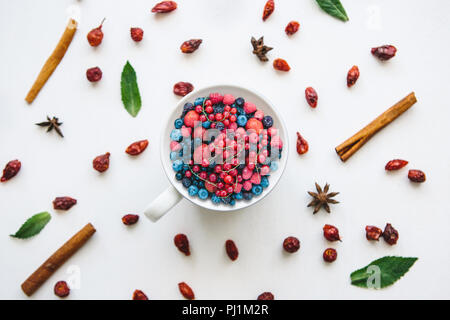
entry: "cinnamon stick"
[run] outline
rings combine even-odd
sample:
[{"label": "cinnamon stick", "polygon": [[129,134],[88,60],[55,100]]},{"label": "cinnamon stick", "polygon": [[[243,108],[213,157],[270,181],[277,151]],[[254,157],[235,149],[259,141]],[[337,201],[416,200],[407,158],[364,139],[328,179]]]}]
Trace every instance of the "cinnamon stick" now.
[{"label": "cinnamon stick", "polygon": [[337,147],[335,149],[341,160],[345,162],[349,158],[357,151],[374,135],[393,121],[411,107],[417,100],[413,91],[411,93],[383,113],[365,127]]},{"label": "cinnamon stick", "polygon": [[29,104],[31,104],[54,71],[64,56],[73,38],[77,28],[77,22],[71,18],[66,28],[55,49],[42,68],[39,74],[32,87],[28,93],[25,99]]},{"label": "cinnamon stick", "polygon": [[85,244],[96,231],[92,224],[90,222],[72,237],[38,268],[21,286],[23,291],[26,295],[30,296],[67,260]]}]

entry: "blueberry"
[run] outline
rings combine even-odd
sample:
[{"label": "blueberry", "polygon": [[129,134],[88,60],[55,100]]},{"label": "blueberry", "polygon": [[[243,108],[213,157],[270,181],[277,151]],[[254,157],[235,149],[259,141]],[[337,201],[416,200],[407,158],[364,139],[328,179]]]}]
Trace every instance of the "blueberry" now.
[{"label": "blueberry", "polygon": [[234,198],[237,200],[239,200],[243,199],[243,193],[241,192],[234,194]]},{"label": "blueberry", "polygon": [[174,141],[180,142],[182,139],[182,137],[181,130],[177,129],[174,129],[171,131],[170,138]]},{"label": "blueberry", "polygon": [[183,123],[184,123],[182,119],[176,119],[174,123],[174,125],[176,129],[180,129],[182,127]]},{"label": "blueberry", "polygon": [[199,105],[203,105],[203,103],[205,99],[206,98],[200,97],[196,99],[194,103],[195,106]]},{"label": "blueberry", "polygon": [[231,199],[230,203],[228,203],[232,206],[234,206],[236,202],[234,199]]},{"label": "blueberry", "polygon": [[203,128],[208,129],[210,127],[211,123],[210,121],[206,121],[202,123]]},{"label": "blueberry", "polygon": [[183,177],[183,175],[179,172],[177,172],[175,176],[175,177],[177,180],[181,180]]},{"label": "blueberry", "polygon": [[203,200],[207,199],[209,195],[208,191],[207,190],[202,188],[202,190],[201,188],[198,192],[198,197]]},{"label": "blueberry", "polygon": [[244,127],[246,125],[247,121],[247,117],[244,115],[239,115],[237,118],[237,124],[242,127]]},{"label": "blueberry", "polygon": [[220,131],[224,129],[225,127],[223,123],[222,122],[218,122],[216,125],[216,129]]},{"label": "blueberry", "polygon": [[192,182],[190,178],[189,178],[186,177],[182,179],[182,183],[185,188],[187,188],[191,186]]},{"label": "blueberry", "polygon": [[178,153],[174,151],[173,150],[170,154],[170,159],[173,161],[178,159]]},{"label": "blueberry", "polygon": [[222,198],[222,201],[227,204],[229,204],[231,202],[232,198],[229,196],[227,197]]},{"label": "blueberry", "polygon": [[263,176],[261,179],[261,183],[260,184],[263,188],[267,188],[269,185],[269,180],[267,176]]},{"label": "blueberry", "polygon": [[199,187],[199,181],[195,179],[194,179],[193,183],[192,181],[193,186]]},{"label": "blueberry", "polygon": [[172,164],[173,170],[177,172],[182,170],[183,164],[184,163],[180,160],[175,160]]},{"label": "blueberry", "polygon": [[261,194],[263,190],[263,187],[259,185],[254,185],[252,188],[252,193],[257,196]]},{"label": "blueberry", "polygon": [[244,199],[247,200],[251,200],[253,198],[253,194],[250,192],[242,192],[243,196]]},{"label": "blueberry", "polygon": [[244,106],[245,101],[242,97],[238,97],[235,101],[235,102],[237,106],[242,107]]},{"label": "blueberry", "polygon": [[273,125],[273,120],[271,116],[264,116],[264,118],[262,120],[263,127],[267,129],[268,128],[272,127]]},{"label": "blueberry", "polygon": [[192,185],[188,188],[188,192],[190,196],[196,196],[199,190],[197,186],[193,185]]},{"label": "blueberry", "polygon": [[214,112],[215,113],[223,113],[224,111],[224,106],[221,104],[216,104],[216,106],[215,104],[213,108]]},{"label": "blueberry", "polygon": [[188,102],[184,105],[183,110],[183,111],[187,113],[189,111],[193,110],[194,108],[193,104]]},{"label": "blueberry", "polygon": [[271,171],[276,171],[278,168],[278,163],[275,161],[271,163],[270,168]]},{"label": "blueberry", "polygon": [[205,184],[204,185],[204,181],[199,181],[198,184],[199,189],[200,188],[204,188]]},{"label": "blueberry", "polygon": [[245,115],[245,112],[243,108],[239,107],[237,109],[237,114],[240,115]]},{"label": "blueberry", "polygon": [[211,198],[212,202],[217,204],[221,202],[221,198],[214,194],[213,194]]}]

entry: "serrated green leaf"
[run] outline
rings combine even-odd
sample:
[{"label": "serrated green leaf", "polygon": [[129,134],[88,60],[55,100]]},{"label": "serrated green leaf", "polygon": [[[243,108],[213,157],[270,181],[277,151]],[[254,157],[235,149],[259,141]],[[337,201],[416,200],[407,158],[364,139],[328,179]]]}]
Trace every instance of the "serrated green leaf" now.
[{"label": "serrated green leaf", "polygon": [[401,278],[412,266],[418,259],[414,257],[405,257],[388,256],[375,260],[365,267],[355,271],[350,276],[352,285],[364,288],[384,288],[391,285]]},{"label": "serrated green leaf", "polygon": [[349,19],[345,10],[343,6],[339,0],[316,0],[316,1],[323,11],[324,11],[330,15],[339,19],[345,22],[349,20]]},{"label": "serrated green leaf", "polygon": [[51,215],[47,212],[42,212],[34,215],[25,222],[15,234],[9,235],[12,237],[23,239],[29,238],[39,233],[46,225],[51,219]]},{"label": "serrated green leaf", "polygon": [[121,77],[121,91],[122,101],[125,108],[131,116],[136,117],[141,108],[141,98],[137,82],[136,72],[129,62],[128,60],[123,69]]}]

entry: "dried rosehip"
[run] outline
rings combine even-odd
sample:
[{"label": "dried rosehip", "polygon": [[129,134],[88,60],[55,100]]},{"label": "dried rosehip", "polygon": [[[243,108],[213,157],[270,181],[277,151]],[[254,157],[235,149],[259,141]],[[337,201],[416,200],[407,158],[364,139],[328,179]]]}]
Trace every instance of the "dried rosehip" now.
[{"label": "dried rosehip", "polygon": [[144,31],[140,28],[135,27],[130,29],[130,34],[133,41],[138,42],[142,41],[144,33]]},{"label": "dried rosehip", "polygon": [[193,290],[184,282],[182,282],[178,284],[179,289],[180,293],[187,299],[190,300],[194,300],[195,298],[195,296]]},{"label": "dried rosehip", "polygon": [[409,170],[408,175],[409,180],[413,182],[420,183],[424,182],[426,181],[426,177],[425,173],[420,170]]},{"label": "dried rosehip", "polygon": [[135,142],[128,146],[126,150],[124,151],[128,154],[134,156],[141,154],[147,147],[149,143],[148,140],[141,140],[136,142]]},{"label": "dried rosehip", "polygon": [[273,13],[275,5],[274,2],[274,0],[268,0],[265,5],[264,7],[263,14],[262,18],[264,22],[272,13]]},{"label": "dried rosehip", "polygon": [[382,45],[384,46],[376,47],[375,47],[371,49],[371,53],[376,57],[382,61],[385,61],[390,59],[394,57],[396,53],[397,49],[394,46],[390,45]]},{"label": "dried rosehip", "polygon": [[366,236],[367,240],[374,240],[379,241],[379,237],[381,236],[383,232],[380,228],[373,226],[366,226],[365,228],[366,232]]},{"label": "dried rosehip", "polygon": [[132,300],[148,300],[148,298],[144,292],[140,290],[135,290],[133,293]]},{"label": "dried rosehip", "polygon": [[17,175],[21,168],[21,163],[20,161],[16,159],[16,160],[9,161],[6,165],[3,171],[3,175],[0,179],[0,182],[5,182]]},{"label": "dried rosehip", "polygon": [[300,246],[300,241],[295,237],[290,236],[285,239],[283,243],[283,247],[286,251],[290,253],[294,253],[299,250]]},{"label": "dried rosehip", "polygon": [[94,67],[92,68],[87,69],[86,74],[87,79],[91,82],[96,82],[102,79],[102,72],[100,68],[98,67]]},{"label": "dried rosehip", "polygon": [[334,262],[337,258],[337,251],[335,249],[331,248],[328,248],[324,251],[323,256],[324,261],[329,262],[329,263]]},{"label": "dried rosehip", "polygon": [[59,297],[64,298],[62,297],[67,297],[70,293],[70,289],[67,284],[66,281],[59,281],[55,284],[54,289],[54,293]]},{"label": "dried rosehip", "polygon": [[77,200],[73,198],[66,196],[62,197],[56,197],[53,202],[53,208],[56,210],[68,210],[77,203]]},{"label": "dried rosehip", "polygon": [[138,222],[139,218],[139,216],[134,214],[127,214],[122,217],[122,221],[124,225],[133,225]]},{"label": "dried rosehip", "polygon": [[238,257],[239,254],[238,249],[236,245],[233,240],[227,240],[225,244],[227,254],[232,261],[235,261]]},{"label": "dried rosehip", "polygon": [[303,138],[299,132],[297,132],[297,144],[296,146],[298,154],[302,155],[303,154],[307,153],[309,149],[309,145],[307,141]]},{"label": "dried rosehip", "polygon": [[183,253],[187,256],[191,255],[190,254],[189,242],[187,236],[184,234],[177,234],[174,238],[174,243],[178,250]]},{"label": "dried rosehip", "polygon": [[257,299],[258,300],[274,300],[274,295],[270,292],[265,292],[261,294],[260,294]]},{"label": "dried rosehip", "polygon": [[324,236],[328,241],[341,241],[339,234],[339,230],[334,226],[326,224],[323,228]]},{"label": "dried rosehip", "polygon": [[87,35],[87,39],[90,45],[95,47],[101,44],[102,40],[104,35],[102,31],[102,26],[105,20],[105,18],[104,18],[101,23],[99,27],[92,29]]},{"label": "dried rosehip", "polygon": [[297,21],[293,21],[289,22],[285,29],[286,34],[288,35],[292,35],[296,33],[299,29],[300,25]]},{"label": "dried rosehip", "polygon": [[389,171],[398,170],[404,167],[408,164],[408,161],[403,160],[399,159],[395,159],[390,161],[385,165],[385,170]]},{"label": "dried rosehip", "polygon": [[184,42],[182,44],[180,48],[183,53],[192,53],[198,49],[202,42],[202,40],[200,39],[192,39]]},{"label": "dried rosehip", "polygon": [[359,69],[357,66],[353,66],[348,72],[347,77],[347,86],[350,87],[354,85],[358,79],[360,75]]},{"label": "dried rosehip", "polygon": [[162,1],[154,6],[151,11],[151,12],[156,13],[167,13],[177,9],[177,3],[174,1]]},{"label": "dried rosehip", "polygon": [[305,89],[305,97],[307,102],[312,108],[316,108],[318,100],[318,95],[316,91],[311,87],[309,87]]},{"label": "dried rosehip", "polygon": [[382,235],[383,235],[384,240],[389,244],[391,245],[395,245],[397,243],[399,236],[398,231],[392,227],[393,226],[389,223],[387,223],[385,227],[385,229]]},{"label": "dried rosehip", "polygon": [[274,60],[273,65],[274,69],[275,69],[279,71],[288,72],[290,70],[290,66],[288,64],[284,59],[279,58]]},{"label": "dried rosehip", "polygon": [[106,171],[109,167],[110,162],[109,157],[110,159],[110,154],[109,152],[105,153],[105,154],[97,156],[93,161],[93,168],[98,171],[101,172],[102,172]]},{"label": "dried rosehip", "polygon": [[191,83],[187,82],[179,82],[174,85],[173,90],[174,94],[180,96],[184,96],[193,91],[194,87]]}]

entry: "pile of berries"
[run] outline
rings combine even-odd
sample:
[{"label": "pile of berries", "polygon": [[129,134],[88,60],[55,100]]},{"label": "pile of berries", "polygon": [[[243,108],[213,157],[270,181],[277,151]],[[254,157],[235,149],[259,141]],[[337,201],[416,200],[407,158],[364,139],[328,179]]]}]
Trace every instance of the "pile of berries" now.
[{"label": "pile of berries", "polygon": [[278,162],[281,157],[283,143],[274,124],[271,116],[267,115],[254,104],[246,101],[242,97],[236,98],[230,94],[211,93],[208,97],[200,97],[195,99],[194,103],[187,102],[184,106],[181,116],[174,123],[174,128],[170,134],[170,157],[175,176],[188,191],[189,195],[193,197],[197,196],[203,200],[210,198],[216,204],[222,203],[233,205],[239,200],[250,200],[255,196],[259,196],[269,185],[269,173],[278,169]]}]

